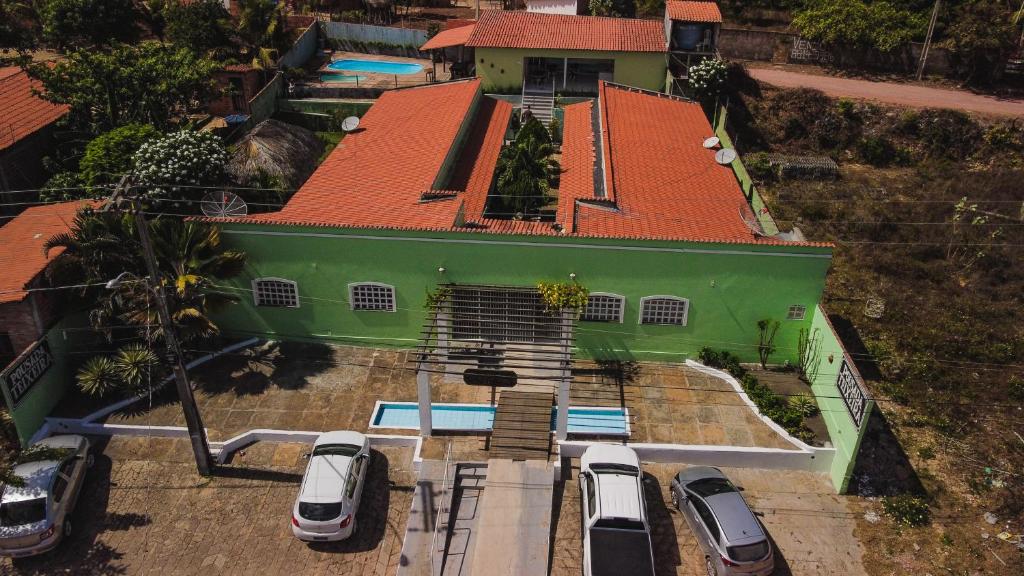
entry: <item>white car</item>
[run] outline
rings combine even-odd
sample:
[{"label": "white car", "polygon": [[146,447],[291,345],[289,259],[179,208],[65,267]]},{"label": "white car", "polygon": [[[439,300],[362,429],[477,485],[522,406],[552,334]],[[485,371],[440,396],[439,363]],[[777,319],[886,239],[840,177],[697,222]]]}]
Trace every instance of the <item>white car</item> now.
[{"label": "white car", "polygon": [[85,471],[93,462],[87,438],[76,435],[57,435],[45,439],[31,447],[52,451],[46,458],[18,464],[12,472],[23,480],[22,486],[5,485],[0,500],[0,556],[25,557],[44,553],[56,547],[62,540],[70,535],[72,529],[70,517],[78,498],[85,476]]},{"label": "white car", "polygon": [[626,446],[601,444],[588,447],[581,458],[580,486],[583,535],[583,571],[585,576],[610,576],[623,574],[653,576],[653,557],[640,464],[637,454]]},{"label": "white car", "polygon": [[323,434],[315,441],[296,501],[293,508],[291,522],[293,534],[300,540],[314,542],[343,540],[351,536],[356,530],[356,516],[364,486],[370,458],[368,437],[360,433],[351,431],[331,431]]}]

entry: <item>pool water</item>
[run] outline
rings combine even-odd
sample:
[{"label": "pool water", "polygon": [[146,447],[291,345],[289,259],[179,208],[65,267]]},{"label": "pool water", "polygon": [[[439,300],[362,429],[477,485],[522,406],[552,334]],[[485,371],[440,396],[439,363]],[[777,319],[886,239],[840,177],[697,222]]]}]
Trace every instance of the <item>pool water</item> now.
[{"label": "pool water", "polygon": [[365,76],[351,75],[339,73],[326,73],[320,75],[320,81],[328,83],[352,83],[365,80]]},{"label": "pool water", "polygon": [[[495,407],[488,405],[455,405],[434,403],[431,408],[433,428],[440,430],[484,431],[493,428]],[[605,435],[628,435],[627,416],[625,409],[577,408],[569,407],[568,432],[578,434]],[[381,402],[377,407],[371,421],[371,427],[414,429],[419,429],[419,415],[417,403],[391,402]],[[553,408],[551,422],[552,431],[555,427],[557,410]]]},{"label": "pool water", "polygon": [[327,67],[332,70],[379,73],[383,74],[402,75],[414,74],[423,70],[421,64],[373,60],[351,59],[344,59],[332,62]]}]

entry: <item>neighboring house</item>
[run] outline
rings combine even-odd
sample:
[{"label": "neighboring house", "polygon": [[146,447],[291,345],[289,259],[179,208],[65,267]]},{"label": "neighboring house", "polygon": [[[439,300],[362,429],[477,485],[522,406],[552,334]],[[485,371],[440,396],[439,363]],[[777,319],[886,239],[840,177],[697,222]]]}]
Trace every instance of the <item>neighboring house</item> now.
[{"label": "neighboring house", "polygon": [[62,249],[52,250],[48,255],[44,253],[43,246],[52,236],[70,231],[72,223],[78,211],[85,203],[81,202],[67,202],[29,208],[0,227],[0,290],[0,370],[15,357],[41,337],[56,319],[54,305],[56,295],[45,291],[31,292],[25,290],[39,287],[45,271],[50,262],[61,253]]},{"label": "neighboring house", "polygon": [[579,15],[586,14],[589,6],[585,0],[526,0],[526,11],[530,12],[554,14]]},{"label": "neighboring house", "polygon": [[[36,189],[46,181],[46,175],[42,165],[42,158],[51,152],[54,144],[53,136],[54,124],[68,112],[69,106],[52,104],[32,92],[41,88],[40,83],[33,81],[20,67],[2,67],[0,71],[0,167],[0,191]],[[15,215],[18,211],[0,207],[0,215]],[[32,200],[23,195],[10,202]]]},{"label": "neighboring house", "polygon": [[237,114],[244,115],[250,115],[250,100],[258,94],[262,86],[261,77],[261,71],[248,64],[231,64],[214,73],[214,78],[219,97],[209,102],[207,108],[211,114],[224,117]]},{"label": "neighboring house", "polygon": [[669,61],[669,72],[676,81],[684,81],[688,79],[689,68],[705,59],[718,57],[718,41],[723,17],[716,2],[668,0],[664,18],[665,34],[668,39]]},{"label": "neighboring house", "polygon": [[[706,345],[730,349],[746,361],[757,359],[758,319],[782,320],[774,362],[797,361],[797,332],[810,327],[831,260],[832,246],[756,233],[752,211],[731,167],[719,164],[702,142],[714,132],[699,104],[681,98],[602,82],[597,99],[565,107],[561,178],[554,213],[542,220],[525,220],[494,207],[495,167],[510,125],[512,105],[483,94],[484,78],[386,92],[362,118],[358,131],[351,132],[280,211],[219,220],[226,245],[247,252],[246,272],[232,283],[244,300],[217,316],[218,324],[226,333],[412,347],[421,339],[426,316],[425,293],[455,284],[453,326],[462,339],[538,341],[546,336],[516,328],[536,311],[519,299],[541,282],[580,282],[592,295],[574,336],[577,353],[585,357],[680,360]],[[467,297],[481,316],[461,317],[459,304]]]},{"label": "neighboring house", "polygon": [[568,93],[595,94],[599,79],[652,90],[664,90],[666,83],[666,38],[663,24],[655,20],[612,18],[514,11],[484,10],[465,44],[475,50],[476,73],[487,92],[520,92],[525,82],[527,90]]}]

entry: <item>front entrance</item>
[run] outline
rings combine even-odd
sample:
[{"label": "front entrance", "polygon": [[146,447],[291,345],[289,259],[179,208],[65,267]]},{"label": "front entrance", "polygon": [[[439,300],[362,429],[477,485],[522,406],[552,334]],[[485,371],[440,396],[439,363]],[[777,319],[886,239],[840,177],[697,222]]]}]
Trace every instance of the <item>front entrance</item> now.
[{"label": "front entrance", "polygon": [[538,291],[532,288],[473,286],[452,286],[450,300],[450,325],[453,340],[463,342],[500,343],[556,343],[560,336],[560,318],[547,312]]},{"label": "front entrance", "polygon": [[524,59],[524,83],[525,91],[550,93],[555,92],[575,94],[596,94],[599,80],[613,81],[615,61],[611,59],[556,58],[530,57]]}]

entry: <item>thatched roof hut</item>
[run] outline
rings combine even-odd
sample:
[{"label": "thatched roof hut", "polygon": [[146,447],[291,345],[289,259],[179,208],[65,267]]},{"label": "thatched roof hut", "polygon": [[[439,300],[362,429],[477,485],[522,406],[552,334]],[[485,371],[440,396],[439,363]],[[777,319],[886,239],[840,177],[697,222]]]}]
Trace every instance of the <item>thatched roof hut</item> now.
[{"label": "thatched roof hut", "polygon": [[323,150],[323,142],[312,132],[302,127],[270,119],[260,123],[236,143],[226,169],[237,182],[254,182],[260,179],[261,174],[277,178],[286,189],[296,189],[310,176],[316,167],[316,163]]}]

